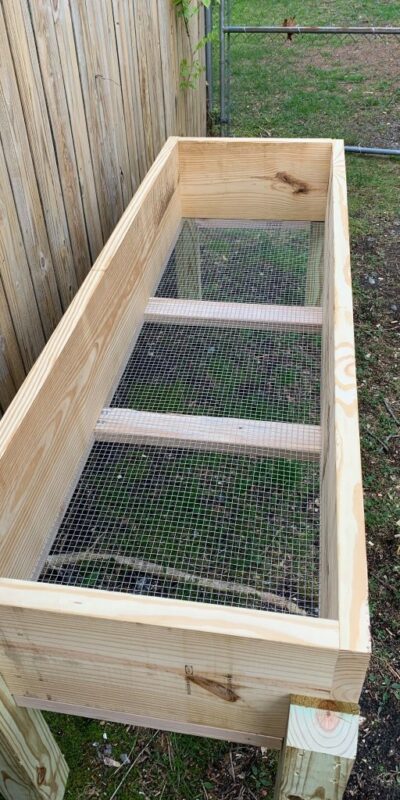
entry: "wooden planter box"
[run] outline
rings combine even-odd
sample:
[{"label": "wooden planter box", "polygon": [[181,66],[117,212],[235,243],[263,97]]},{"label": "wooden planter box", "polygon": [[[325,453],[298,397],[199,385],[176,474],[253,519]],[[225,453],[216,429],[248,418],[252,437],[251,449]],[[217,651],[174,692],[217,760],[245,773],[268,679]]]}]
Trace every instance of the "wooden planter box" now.
[{"label": "wooden planter box", "polygon": [[[280,748],[286,729],[291,694],[351,703],[358,701],[369,658],[367,582],[357,403],[344,152],[342,142],[331,140],[215,140],[170,138],[163,149],[3,419],[0,430],[1,532],[0,544],[0,670],[18,705],[116,720]],[[320,429],[291,428],[287,445],[284,438],[286,428],[264,427],[262,442],[257,427],[251,426],[240,441],[243,452],[261,447],[264,454],[309,455],[320,458],[320,556],[319,617],[274,611],[60,585],[33,580],[46,543],[69,502],[72,487],[92,445],[100,417],[147,315],[147,320],[173,322],[231,326],[254,327],[254,309],[247,303],[239,311],[231,304],[182,300],[180,310],[171,301],[151,301],[183,219],[325,221],[324,254],[309,295],[311,306],[301,309],[300,322],[291,308],[258,304],[256,326],[267,329],[322,330],[322,352]],[[207,417],[201,431],[166,420],[161,431],[137,433],[135,441],[217,450],[236,443],[228,423],[207,427]]]}]

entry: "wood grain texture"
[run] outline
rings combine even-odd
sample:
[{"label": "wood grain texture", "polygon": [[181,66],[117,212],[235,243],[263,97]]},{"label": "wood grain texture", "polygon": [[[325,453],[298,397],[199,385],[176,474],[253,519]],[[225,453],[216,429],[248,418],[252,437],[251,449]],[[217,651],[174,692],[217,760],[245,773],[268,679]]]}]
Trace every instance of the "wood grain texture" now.
[{"label": "wood grain texture", "polygon": [[[137,4],[123,0],[87,0],[77,3],[59,0],[3,0],[0,15],[0,134],[8,177],[1,189],[0,202],[8,215],[16,219],[15,235],[8,241],[7,260],[21,287],[32,283],[44,338],[47,341],[139,184],[144,177],[168,134],[205,134],[205,76],[201,75],[198,88],[185,92],[179,88],[179,38],[182,52],[188,53],[187,33],[172,4],[157,0]],[[19,314],[14,317],[15,300],[5,278],[3,287],[9,313],[23,353],[26,341],[38,355],[41,348],[37,347],[37,313],[23,315],[23,331]],[[5,385],[0,390],[0,412],[6,408],[17,388],[2,358],[1,375]],[[189,23],[195,42],[199,33],[198,14]],[[10,329],[6,315],[0,322],[3,337]],[[24,353],[25,373],[34,361]],[[26,253],[21,257],[19,237]],[[8,209],[9,185],[12,195]]]},{"label": "wood grain texture", "polygon": [[105,719],[122,724],[156,729],[210,738],[271,749],[280,750],[282,743],[282,739],[261,733],[257,734],[244,731],[217,728],[209,725],[199,725],[189,722],[180,722],[169,719],[164,719],[157,717],[141,716],[134,714],[101,710],[86,706],[71,705],[45,700],[39,700],[23,696],[14,696],[16,703],[25,707],[84,717],[101,720]]},{"label": "wood grain texture", "polygon": [[203,217],[284,220],[324,220],[331,160],[332,140],[216,139],[186,139],[180,141],[182,211],[183,217]]},{"label": "wood grain texture", "polygon": [[333,158],[325,227],[325,279],[323,305],[321,424],[322,434],[321,467],[321,614],[339,619],[341,647],[331,696],[340,699],[358,701],[369,660],[370,648],[367,575],[356,379],[346,184],[343,142],[335,142],[333,146]]},{"label": "wood grain texture", "polygon": [[[0,666],[12,692],[19,697],[94,708],[102,712],[125,713],[233,730],[282,738],[285,729],[290,691],[328,699],[337,656],[338,623],[288,615],[211,605],[8,580],[3,579],[0,583],[1,636]],[[227,692],[235,692],[236,702],[227,702]]]},{"label": "wood grain texture", "polygon": [[1,322],[0,333],[0,406],[7,407],[25,378],[25,370],[7,301],[2,281],[0,276],[0,318]]},{"label": "wood grain texture", "polygon": [[214,327],[244,328],[256,330],[277,330],[293,332],[303,332],[318,333],[322,326],[322,309],[317,307],[307,307],[261,304],[253,303],[240,303],[162,298],[155,297],[150,299],[145,314],[146,321],[159,323]]},{"label": "wood grain texture", "polygon": [[125,124],[116,124],[116,120],[124,120],[122,93],[111,0],[99,4],[92,0],[70,4],[72,15],[79,67],[91,148],[96,186],[103,231],[105,238],[109,236],[133,194],[127,146]]},{"label": "wood grain texture", "polygon": [[0,7],[0,111],[2,144],[16,207],[27,259],[44,332],[46,337],[50,336],[62,315],[62,308],[52,260],[44,216],[35,173],[13,61],[6,30],[3,11]]},{"label": "wood grain texture", "polygon": [[276,800],[289,800],[294,797],[298,800],[309,800],[309,798],[324,798],[324,800],[341,800],[345,791],[356,754],[358,737],[359,713],[349,712],[348,706],[309,698],[300,698],[300,703],[292,696],[290,706],[287,731],[280,761],[275,796]]},{"label": "wood grain texture", "polygon": [[[95,264],[72,304],[24,384],[24,390],[7,411],[0,426],[0,483],[2,490],[0,541],[0,562],[2,575],[30,578],[43,544],[63,506],[64,498],[80,461],[90,443],[94,426],[114,379],[122,366],[129,343],[133,343],[141,328],[148,299],[153,294],[180,219],[177,148],[175,140],[169,140]],[[26,535],[29,530],[30,548],[26,548]]]},{"label": "wood grain texture", "polygon": [[54,139],[48,116],[46,101],[27,1],[3,0],[3,9],[24,115],[26,128],[35,169],[36,178],[44,213],[54,269],[63,309],[66,309],[78,286],[72,254],[71,245],[54,145]]},{"label": "wood grain texture", "polygon": [[[40,317],[33,284],[28,264],[13,194],[2,145],[0,141],[0,184],[1,188],[0,201],[0,275],[3,288],[6,295],[8,306],[13,322],[24,366],[26,371],[31,367],[43,347],[45,340]],[[15,272],[13,267],[16,255],[21,268],[19,272]],[[28,329],[25,323],[27,317],[30,322]]]},{"label": "wood grain texture", "polygon": [[95,439],[99,441],[114,441],[137,444],[160,445],[164,447],[176,447],[217,452],[226,452],[260,456],[271,455],[280,456],[284,455],[308,459],[320,459],[320,430],[318,426],[230,418],[147,412],[121,408],[104,408],[95,427]]},{"label": "wood grain texture", "polygon": [[82,89],[71,14],[69,0],[56,0],[51,6],[59,60],[71,124],[71,129],[77,166],[79,177],[79,181],[92,263],[96,259],[102,248],[104,241],[99,210],[94,171]]},{"label": "wood grain texture", "polygon": [[35,710],[17,707],[3,678],[0,675],[0,791],[4,800],[63,800],[68,771],[65,761],[41,713]]},{"label": "wood grain texture", "polygon": [[[145,151],[145,138],[142,113],[138,113],[141,106],[138,57],[135,22],[135,7],[133,3],[128,3],[124,0],[112,0],[113,14],[120,75],[123,106],[132,188],[136,189],[150,165],[147,161]],[[171,130],[171,134],[176,132]]]},{"label": "wood grain texture", "polygon": [[48,0],[38,0],[30,5],[30,14],[37,51],[51,129],[56,132],[54,139],[58,170],[61,184],[77,281],[79,286],[87,274],[92,264],[89,246],[74,140],[62,69],[53,17],[54,10]]}]

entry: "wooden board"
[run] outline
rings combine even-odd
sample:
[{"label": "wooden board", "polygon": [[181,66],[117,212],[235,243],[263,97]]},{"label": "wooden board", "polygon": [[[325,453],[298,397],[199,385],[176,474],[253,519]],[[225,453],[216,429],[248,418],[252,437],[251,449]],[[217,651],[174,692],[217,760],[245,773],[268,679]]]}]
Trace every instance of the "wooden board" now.
[{"label": "wooden board", "polygon": [[68,772],[68,767],[42,715],[37,711],[17,707],[3,679],[0,675],[0,791],[4,800],[63,800]]},{"label": "wooden board", "polygon": [[3,579],[0,583],[0,611],[3,646],[0,655],[0,667],[12,692],[23,702],[24,697],[121,713],[234,730],[282,738],[285,732],[290,692],[311,693],[318,697],[329,697],[337,657],[338,627],[336,622],[190,602],[144,597]]},{"label": "wooden board", "polygon": [[349,690],[353,700],[361,690],[369,660],[370,646],[367,573],[356,380],[346,182],[343,142],[335,142],[333,149],[333,159],[325,228],[325,281],[323,303],[323,355],[321,409],[322,447],[321,458],[321,613],[325,616],[339,619],[340,627],[341,649],[336,671],[334,697],[347,700]]},{"label": "wooden board", "polygon": [[261,456],[272,455],[283,455],[308,459],[320,459],[320,430],[318,426],[230,418],[147,412],[120,408],[104,408],[96,425],[94,438],[99,441],[115,441],[135,444],[160,445],[164,447],[173,447]]},{"label": "wooden board", "polygon": [[154,297],[150,299],[145,312],[146,321],[159,323],[214,327],[244,328],[256,330],[274,330],[316,333],[320,332],[322,324],[322,308],[262,304],[252,303],[240,303],[177,299],[170,299]]},{"label": "wooden board", "polygon": [[[35,170],[36,178],[42,204],[45,210],[46,224],[56,279],[63,309],[65,310],[75,293],[78,286],[71,244],[53,138],[48,116],[46,102],[29,11],[26,4],[12,0],[5,0],[2,4],[18,85]],[[31,329],[27,326],[27,334]]]},{"label": "wooden board", "polygon": [[128,346],[139,333],[149,297],[153,294],[180,220],[180,203],[178,191],[178,163],[176,142],[172,139],[166,145],[114,232],[59,326],[26,380],[23,392],[15,400],[4,416],[0,430],[0,484],[2,488],[2,521],[0,535],[0,574],[16,577],[30,577],[45,540],[63,507],[64,499],[79,464],[91,441],[94,426],[115,378],[122,366]]},{"label": "wooden board", "polygon": [[216,139],[200,139],[182,139],[179,144],[181,169],[182,215],[186,217],[203,217],[284,220],[324,220],[331,161],[332,140]]},{"label": "wooden board", "polygon": [[359,708],[351,704],[327,702],[308,697],[292,697],[290,707],[287,731],[283,750],[281,756],[276,787],[275,800],[281,800],[319,798],[326,800],[342,800],[356,755],[359,723]]},{"label": "wooden board", "polygon": [[[45,341],[33,284],[26,257],[26,253],[18,220],[18,216],[3,150],[2,144],[0,141],[0,183],[1,187],[0,204],[0,273],[1,283],[7,299],[7,306],[12,319],[20,351],[25,369],[29,370],[42,348]],[[18,255],[19,263],[22,267],[21,274],[15,273],[12,267],[14,255]],[[30,318],[30,330],[26,329],[25,318]]]},{"label": "wooden board", "polygon": [[95,719],[106,720],[127,725],[149,728],[210,738],[271,749],[280,750],[282,743],[282,738],[274,737],[262,733],[258,734],[245,731],[238,731],[225,728],[217,728],[211,725],[198,725],[193,723],[140,715],[123,712],[114,712],[104,709],[100,710],[89,706],[81,706],[55,702],[43,699],[37,699],[19,695],[14,697],[17,704],[27,708],[36,709]]},{"label": "wooden board", "polygon": [[[20,272],[28,267],[34,288],[36,299],[44,333],[46,337],[50,336],[62,315],[62,308],[48,238],[44,214],[36,178],[35,170],[26,129],[23,110],[3,13],[0,8],[0,109],[2,146],[12,189],[26,254],[26,261],[19,264]],[[6,185],[2,182],[1,187],[2,197],[7,197]],[[10,263],[13,264],[12,253],[9,253]],[[29,322],[34,327],[35,317]]]}]

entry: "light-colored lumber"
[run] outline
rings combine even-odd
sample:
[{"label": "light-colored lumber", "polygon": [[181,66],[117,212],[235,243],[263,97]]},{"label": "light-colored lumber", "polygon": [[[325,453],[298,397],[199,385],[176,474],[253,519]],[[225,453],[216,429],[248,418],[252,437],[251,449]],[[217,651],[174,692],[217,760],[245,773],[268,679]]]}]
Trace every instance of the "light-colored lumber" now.
[{"label": "light-colored lumber", "polygon": [[347,652],[355,653],[354,665],[359,668],[358,685],[360,690],[370,651],[367,575],[356,379],[346,184],[343,142],[335,142],[333,146],[333,160],[325,227],[325,283],[323,303],[323,351],[321,411],[322,442],[321,465],[321,614],[339,618],[341,635],[341,657],[337,668],[343,670]]},{"label": "light-colored lumber", "polygon": [[190,298],[201,300],[202,296],[201,265],[199,235],[197,225],[193,220],[185,220],[175,248],[175,269],[177,292],[178,298]]},{"label": "light-colored lumber", "polygon": [[275,796],[276,800],[310,800],[310,798],[323,798],[323,800],[341,800],[345,791],[356,754],[357,747],[359,720],[358,707],[351,704],[327,702],[308,697],[291,697],[286,737],[280,759]]},{"label": "light-colored lumber", "polygon": [[161,298],[155,297],[150,299],[145,314],[146,321],[159,323],[214,327],[244,328],[256,330],[278,330],[290,332],[320,332],[322,324],[322,309],[317,307],[307,307],[276,305],[269,305],[253,303],[239,303]]},{"label": "light-colored lumber", "polygon": [[182,212],[183,217],[199,217],[286,220],[324,220],[332,150],[332,140],[244,139],[200,139],[182,139],[179,144],[180,149]]},{"label": "light-colored lumber", "polygon": [[310,222],[310,236],[307,271],[306,278],[305,301],[305,306],[320,306],[322,296],[324,273],[324,235],[323,224],[316,222]]},{"label": "light-colored lumber", "polygon": [[320,454],[320,431],[319,426],[230,418],[148,412],[119,408],[104,408],[96,425],[95,438],[100,441],[115,441],[136,444],[160,445],[164,447],[174,447],[261,456],[270,455],[283,455],[307,459],[314,458],[318,459]]},{"label": "light-colored lumber", "polygon": [[[0,574],[17,577],[30,577],[45,541],[59,513],[79,463],[89,447],[94,427],[111,387],[123,364],[128,347],[139,333],[148,299],[154,292],[180,220],[180,205],[178,191],[178,166],[176,142],[172,139],[168,142],[122,218],[53,336],[29,374],[22,393],[16,398],[5,414],[0,427],[0,483],[2,487],[2,501],[0,533]],[[29,531],[29,549],[25,544]]]},{"label": "light-colored lumber", "polygon": [[41,200],[45,213],[46,224],[54,269],[63,309],[66,309],[78,286],[71,243],[58,170],[53,136],[48,116],[47,107],[28,7],[26,3],[5,0],[2,4],[18,85]]},{"label": "light-colored lumber", "polygon": [[91,719],[99,719],[129,725],[204,737],[244,744],[276,750],[280,750],[282,745],[282,739],[262,733],[258,734],[244,731],[238,731],[227,728],[217,728],[210,725],[199,725],[189,722],[176,721],[172,719],[166,720],[158,717],[140,716],[136,714],[99,710],[92,707],[66,704],[45,700],[38,700],[34,698],[15,696],[16,703],[27,707],[71,715],[87,717]]},{"label": "light-colored lumber", "polygon": [[68,769],[64,759],[41,713],[36,710],[18,707],[1,675],[0,678],[0,792],[4,800],[62,800],[68,775]]},{"label": "light-colored lumber", "polygon": [[309,693],[321,698],[329,698],[337,658],[338,628],[337,622],[273,612],[259,611],[168,599],[3,579],[0,583],[0,611],[3,644],[0,653],[0,667],[11,690],[23,702],[24,697],[93,708],[103,712],[122,713],[215,727],[282,738],[285,732],[290,692]]}]

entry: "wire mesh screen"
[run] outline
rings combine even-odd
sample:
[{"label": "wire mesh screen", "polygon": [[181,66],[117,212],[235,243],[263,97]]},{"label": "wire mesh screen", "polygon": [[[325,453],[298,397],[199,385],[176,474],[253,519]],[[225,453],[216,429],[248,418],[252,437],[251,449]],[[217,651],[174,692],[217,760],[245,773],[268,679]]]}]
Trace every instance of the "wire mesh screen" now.
[{"label": "wire mesh screen", "polygon": [[178,241],[160,282],[158,297],[201,298],[207,308],[212,300],[229,301],[240,316],[246,303],[271,304],[295,314],[296,324],[279,323],[279,329],[232,326],[146,322],[128,358],[126,367],[101,420],[117,419],[127,432],[111,428],[106,437],[99,421],[95,441],[51,545],[44,551],[37,571],[39,580],[101,589],[310,615],[318,615],[319,485],[318,437],[321,349],[321,335],[304,324],[311,275],[316,280],[320,270],[323,225],[297,224],[184,221]]},{"label": "wire mesh screen", "polygon": [[[225,105],[223,134],[234,136],[304,136],[342,138],[350,145],[369,145],[392,148],[400,147],[399,109],[400,105],[399,64],[400,50],[400,36],[343,34],[329,35],[250,33],[226,34]],[[271,13],[267,20],[260,4],[261,23],[271,23]],[[233,24],[244,23],[238,12]],[[255,7],[251,21],[257,24]],[[282,17],[274,21],[282,26]]]},{"label": "wire mesh screen", "polygon": [[131,356],[111,404],[115,407],[174,413],[233,417],[258,420],[275,420],[296,423],[319,424],[320,355],[321,341],[320,334],[288,332],[241,330],[146,323]]},{"label": "wire mesh screen", "polygon": [[170,258],[157,292],[158,297],[176,297],[220,301],[299,305],[306,305],[306,272],[313,278],[319,267],[320,251],[316,245],[323,237],[323,223],[298,222],[203,220],[184,220],[177,244]]},{"label": "wire mesh screen", "polygon": [[251,458],[226,454],[131,446],[117,443],[95,443],[41,576],[44,581],[208,602],[299,613],[318,614],[318,538],[319,534],[318,463],[296,460]]}]

